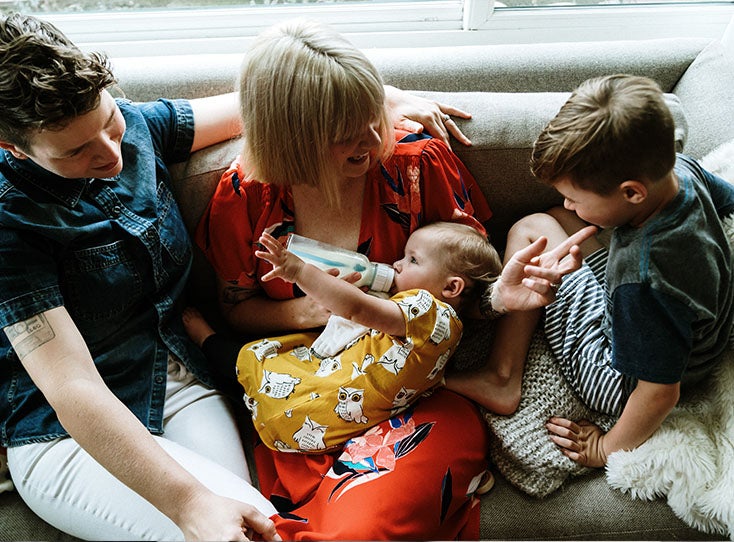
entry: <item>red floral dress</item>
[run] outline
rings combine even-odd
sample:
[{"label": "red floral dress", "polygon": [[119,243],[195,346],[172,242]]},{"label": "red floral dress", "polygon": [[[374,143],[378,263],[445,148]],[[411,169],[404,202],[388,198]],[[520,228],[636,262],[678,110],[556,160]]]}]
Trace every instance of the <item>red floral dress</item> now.
[{"label": "red floral dress", "polygon": [[[473,493],[486,466],[487,439],[485,422],[472,402],[443,388],[417,402],[413,408],[366,431],[363,435],[348,442],[340,452],[319,455],[287,454],[256,445],[257,472],[262,492],[275,504],[280,513],[272,518],[282,538],[294,540],[437,539],[478,538],[479,513]],[[400,132],[393,156],[369,172],[365,190],[358,250],[377,262],[391,263],[400,258],[409,234],[423,224],[439,220],[470,224],[482,232],[492,213],[477,183],[460,160],[441,142],[426,136]],[[278,279],[260,283],[260,277],[269,270],[270,265],[254,256],[257,241],[264,230],[283,240],[294,230],[294,208],[290,188],[243,180],[240,158],[225,172],[198,227],[195,238],[221,279],[246,289],[260,288],[273,299],[287,299],[296,296],[293,285]]]}]

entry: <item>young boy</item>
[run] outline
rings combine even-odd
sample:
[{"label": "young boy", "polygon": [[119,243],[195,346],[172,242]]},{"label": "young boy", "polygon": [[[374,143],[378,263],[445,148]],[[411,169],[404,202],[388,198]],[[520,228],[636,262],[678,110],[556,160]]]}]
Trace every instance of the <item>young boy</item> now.
[{"label": "young boy", "polygon": [[[282,451],[320,452],[341,447],[350,438],[363,434],[366,429],[404,410],[424,392],[441,383],[445,365],[461,339],[462,325],[457,315],[481,284],[495,280],[501,271],[501,259],[486,237],[470,226],[457,223],[437,222],[419,228],[409,237],[403,258],[394,264],[395,274],[391,300],[376,297],[303,261],[265,232],[259,243],[266,249],[255,253],[274,267],[262,280],[278,278],[294,283],[334,314],[364,327],[336,356],[318,357],[313,346],[316,333],[301,333],[251,342],[241,348],[218,336],[194,310],[185,312],[184,323],[193,340],[202,346],[208,355],[237,357],[238,378],[245,391],[245,400],[263,444]],[[217,341],[225,350],[214,349]]]},{"label": "young boy", "polygon": [[573,94],[536,140],[530,163],[537,178],[562,193],[566,210],[554,210],[548,215],[534,215],[522,220],[518,229],[548,236],[551,244],[588,222],[613,231],[608,250],[596,250],[581,269],[565,278],[557,293],[557,301],[546,308],[545,327],[549,342],[569,382],[584,401],[593,409],[620,417],[607,434],[591,423],[554,417],[546,424],[552,439],[570,459],[591,467],[604,466],[610,453],[638,446],[651,436],[679,400],[681,392],[710,373],[726,348],[732,324],[732,253],[720,219],[734,211],[734,191],[728,183],[702,169],[696,161],[674,152],[673,120],[656,83],[644,77],[615,75],[585,81]]}]

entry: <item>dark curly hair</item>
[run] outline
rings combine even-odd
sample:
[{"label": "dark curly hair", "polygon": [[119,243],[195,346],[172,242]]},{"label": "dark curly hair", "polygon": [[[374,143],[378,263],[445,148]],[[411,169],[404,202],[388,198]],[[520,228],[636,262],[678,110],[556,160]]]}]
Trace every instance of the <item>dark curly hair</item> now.
[{"label": "dark curly hair", "polygon": [[83,52],[52,24],[30,16],[14,13],[4,17],[0,16],[0,139],[23,149],[28,149],[32,133],[42,130],[62,129],[69,121],[94,109],[99,105],[101,91],[116,83],[107,57],[103,54]]}]

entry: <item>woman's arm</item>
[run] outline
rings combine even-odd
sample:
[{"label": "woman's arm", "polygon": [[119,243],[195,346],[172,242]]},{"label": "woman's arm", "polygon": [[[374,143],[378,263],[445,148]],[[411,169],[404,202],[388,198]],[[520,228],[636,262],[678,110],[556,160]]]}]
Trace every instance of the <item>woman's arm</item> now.
[{"label": "woman's arm", "polygon": [[26,321],[3,328],[23,365],[56,412],[61,423],[77,443],[119,480],[150,502],[179,526],[187,539],[210,540],[246,540],[243,529],[249,527],[269,538],[277,537],[272,522],[251,506],[213,494],[166,453],[128,408],[113,395],[100,376],[83,339],[65,308],[59,307],[44,312]]},{"label": "woman's arm", "polygon": [[[449,134],[453,135],[462,144],[471,146],[471,141],[465,136],[451,118],[445,118],[451,115],[468,119],[470,114],[452,106],[423,98],[390,86],[385,86],[386,100],[393,122],[396,127],[415,132],[426,131],[450,146]],[[238,93],[226,94],[190,100],[193,111],[195,126],[195,134],[191,152],[195,151],[240,135],[242,130],[240,118]]]},{"label": "woman's arm", "polygon": [[240,135],[242,130],[239,108],[239,102],[237,93],[231,93],[192,100],[190,102],[193,111],[195,132],[191,152],[195,151]]},{"label": "woman's arm", "polygon": [[230,326],[237,331],[250,335],[263,336],[283,333],[287,331],[304,330],[324,326],[328,319],[330,312],[309,296],[280,300],[269,298],[261,289],[249,290],[235,287],[225,281],[218,279],[218,289],[221,312]]},{"label": "woman's arm", "polygon": [[304,261],[294,254],[288,251],[273,237],[264,232],[259,241],[267,250],[255,252],[256,256],[265,259],[273,265],[273,269],[261,278],[265,281],[275,278],[280,278],[289,282],[294,282],[308,295],[335,314],[370,328],[379,330],[390,335],[401,336],[405,334],[405,321],[401,309],[392,301],[369,295],[349,282],[335,277]]}]

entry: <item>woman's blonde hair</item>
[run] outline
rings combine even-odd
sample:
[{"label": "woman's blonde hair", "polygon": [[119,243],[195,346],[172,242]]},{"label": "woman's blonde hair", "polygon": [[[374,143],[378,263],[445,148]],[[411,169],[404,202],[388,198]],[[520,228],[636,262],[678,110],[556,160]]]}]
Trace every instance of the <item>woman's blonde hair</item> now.
[{"label": "woman's blonde hair", "polygon": [[336,186],[338,178],[330,148],[333,144],[349,141],[363,134],[367,126],[376,122],[382,143],[376,158],[384,160],[393,149],[393,130],[386,111],[384,86],[381,76],[366,56],[338,33],[317,22],[305,20],[291,20],[273,26],[258,37],[243,61],[238,84],[244,136],[244,164],[248,178],[279,185],[303,184],[318,187],[323,193],[327,204],[334,206],[339,204]]}]

